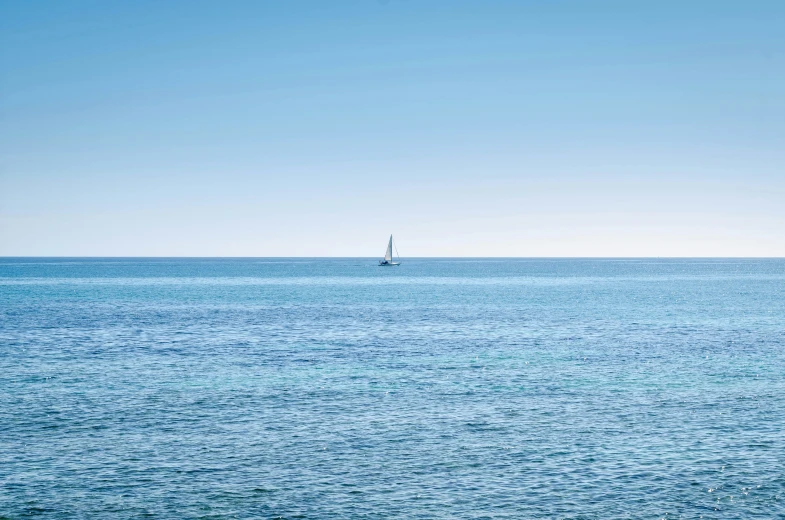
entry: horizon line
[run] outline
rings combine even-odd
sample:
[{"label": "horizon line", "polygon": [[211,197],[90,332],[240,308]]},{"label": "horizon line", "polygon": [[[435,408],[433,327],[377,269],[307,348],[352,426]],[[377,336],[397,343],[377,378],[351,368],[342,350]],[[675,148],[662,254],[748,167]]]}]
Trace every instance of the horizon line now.
[{"label": "horizon line", "polygon": [[[282,255],[268,256],[188,256],[182,255],[160,256],[110,255],[11,255],[0,255],[0,259],[239,259],[359,259],[378,260],[378,256],[286,256]],[[567,260],[590,259],[599,260],[605,259],[612,260],[660,259],[737,259],[784,260],[785,256],[411,256],[405,258],[410,260],[427,259],[470,259],[475,260],[479,259],[498,260]]]}]

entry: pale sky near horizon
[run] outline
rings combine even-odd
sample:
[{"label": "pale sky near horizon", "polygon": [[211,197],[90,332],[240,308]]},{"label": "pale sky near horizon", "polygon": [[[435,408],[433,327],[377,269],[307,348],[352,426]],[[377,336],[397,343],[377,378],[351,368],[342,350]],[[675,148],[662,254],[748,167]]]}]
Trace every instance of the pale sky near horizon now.
[{"label": "pale sky near horizon", "polygon": [[337,1],[0,2],[0,256],[382,256],[388,235],[394,233],[402,256],[785,256],[785,1],[760,1]]}]

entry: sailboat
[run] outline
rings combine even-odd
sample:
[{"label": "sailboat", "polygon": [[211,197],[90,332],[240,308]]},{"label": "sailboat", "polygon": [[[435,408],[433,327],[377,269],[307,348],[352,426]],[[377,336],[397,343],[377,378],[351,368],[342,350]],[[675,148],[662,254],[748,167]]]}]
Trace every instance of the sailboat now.
[{"label": "sailboat", "polygon": [[393,244],[393,237],[391,234],[385,254],[384,259],[379,261],[379,266],[396,266],[400,265],[400,259],[398,256],[399,262],[393,262],[392,258]]}]

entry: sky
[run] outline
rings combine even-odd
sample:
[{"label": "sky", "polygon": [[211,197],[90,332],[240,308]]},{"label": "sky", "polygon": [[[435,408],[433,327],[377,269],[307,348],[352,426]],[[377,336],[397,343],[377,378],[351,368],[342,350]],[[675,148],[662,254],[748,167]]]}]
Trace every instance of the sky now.
[{"label": "sky", "polygon": [[534,257],[539,256],[785,256],[785,1],[459,1],[398,0],[316,1],[0,1],[0,256],[382,256],[391,232],[402,256]]}]

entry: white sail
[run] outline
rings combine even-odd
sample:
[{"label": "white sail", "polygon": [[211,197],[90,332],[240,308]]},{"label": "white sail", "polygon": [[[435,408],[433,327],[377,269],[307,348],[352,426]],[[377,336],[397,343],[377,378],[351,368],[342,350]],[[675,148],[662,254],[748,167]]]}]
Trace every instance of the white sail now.
[{"label": "white sail", "polygon": [[392,261],[392,253],[393,243],[392,241],[393,239],[391,234],[389,241],[386,252],[384,258],[385,261],[390,262]]}]

